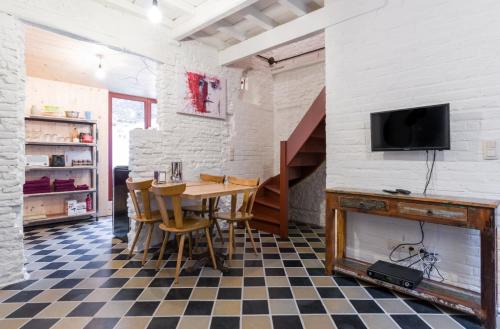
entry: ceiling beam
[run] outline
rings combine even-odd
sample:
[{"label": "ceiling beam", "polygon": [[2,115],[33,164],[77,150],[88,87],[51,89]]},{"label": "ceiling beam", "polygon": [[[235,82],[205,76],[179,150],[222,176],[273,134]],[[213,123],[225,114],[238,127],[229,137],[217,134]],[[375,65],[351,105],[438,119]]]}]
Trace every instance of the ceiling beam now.
[{"label": "ceiling beam", "polygon": [[187,14],[191,14],[194,13],[196,7],[188,3],[181,0],[160,0],[159,2],[165,3],[165,4],[178,9],[182,11]]},{"label": "ceiling beam", "polygon": [[254,23],[267,30],[271,30],[272,29],[278,25],[276,21],[275,21],[271,18],[255,8],[256,7],[249,7],[244,11],[243,16],[248,20],[253,22]]},{"label": "ceiling beam", "polygon": [[[143,8],[128,1],[116,0],[93,0],[100,3],[106,6],[109,6],[113,8],[133,15],[144,19],[149,20],[147,12],[147,8]],[[164,26],[168,28],[173,28],[173,20],[163,17],[162,23],[160,25]]]},{"label": "ceiling beam", "polygon": [[300,17],[301,16],[306,15],[308,12],[307,4],[302,0],[280,0],[278,1],[280,5],[284,6],[294,13],[295,15]]},{"label": "ceiling beam", "polygon": [[322,30],[326,27],[332,24],[332,20],[331,13],[327,12],[327,8],[321,8],[287,23],[280,25],[273,29],[262,33],[223,50],[219,52],[219,61],[221,65],[226,65],[242,59],[297,40],[306,37]]},{"label": "ceiling beam", "polygon": [[191,18],[184,22],[173,27],[172,35],[175,40],[180,41],[205,28],[231,15],[256,3],[259,0],[220,0],[215,3],[213,1],[206,1],[195,9],[194,14]]},{"label": "ceiling beam", "polygon": [[246,35],[243,33],[231,27],[227,26],[220,26],[216,29],[220,32],[227,35],[240,41],[243,41],[247,39]]}]

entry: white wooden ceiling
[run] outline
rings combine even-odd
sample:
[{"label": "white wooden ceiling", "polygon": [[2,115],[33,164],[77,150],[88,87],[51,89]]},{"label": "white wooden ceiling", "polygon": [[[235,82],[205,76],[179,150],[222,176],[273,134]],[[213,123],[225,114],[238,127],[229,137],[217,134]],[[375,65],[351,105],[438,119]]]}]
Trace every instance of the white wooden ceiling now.
[{"label": "white wooden ceiling", "polygon": [[[116,92],[139,96],[155,98],[156,94],[156,63],[143,57],[114,50],[104,46],[71,38],[35,27],[26,25],[26,32],[25,36],[26,44],[25,54],[27,73],[30,76],[46,79],[72,83],[106,89]],[[106,78],[102,80],[97,79],[95,75],[99,62],[97,55],[102,55],[102,66],[106,73]]]},{"label": "white wooden ceiling", "polygon": [[[179,41],[187,39],[195,39],[221,50],[241,42],[312,12],[324,6],[324,0],[157,0],[164,17],[162,24],[169,28],[171,32],[171,37]],[[152,0],[94,0],[116,9],[147,18],[147,9],[152,5]]]}]

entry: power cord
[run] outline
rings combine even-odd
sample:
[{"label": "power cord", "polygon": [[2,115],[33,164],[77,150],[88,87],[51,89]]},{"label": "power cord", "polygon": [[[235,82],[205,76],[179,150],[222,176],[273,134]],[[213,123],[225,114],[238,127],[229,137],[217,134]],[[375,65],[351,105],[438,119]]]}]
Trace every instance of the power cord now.
[{"label": "power cord", "polygon": [[426,181],[425,186],[423,194],[426,195],[428,188],[429,184],[430,184],[434,169],[436,158],[436,150],[433,151],[433,155],[432,164],[430,168],[429,167],[429,150],[426,150],[426,167],[427,165]]},{"label": "power cord", "polygon": [[[437,264],[441,261],[438,253],[428,251],[424,244],[425,235],[423,228],[426,222],[419,222],[421,237],[420,241],[415,243],[401,243],[394,247],[389,255],[390,260],[395,263],[400,263],[412,261],[407,267],[411,268],[419,264],[420,264],[424,274],[429,280],[434,270],[440,278],[440,282],[446,280],[439,270]],[[436,158],[436,150],[433,151],[432,163],[429,167],[429,151],[426,149],[426,165],[427,169],[425,186],[423,194],[426,195],[434,170]],[[395,260],[393,256],[395,252],[404,246],[408,246],[408,256],[401,258]],[[414,246],[420,246],[422,247],[417,252],[412,254],[415,250]],[[414,260],[417,256],[419,259]]]}]

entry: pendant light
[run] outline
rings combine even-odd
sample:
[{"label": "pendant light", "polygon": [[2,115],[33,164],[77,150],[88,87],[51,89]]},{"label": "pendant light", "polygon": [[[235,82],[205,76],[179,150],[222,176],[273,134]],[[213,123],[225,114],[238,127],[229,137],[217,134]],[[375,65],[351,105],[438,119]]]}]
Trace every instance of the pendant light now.
[{"label": "pendant light", "polygon": [[102,64],[102,55],[97,55],[97,56],[99,59],[99,64],[97,69],[95,73],[96,78],[99,80],[104,80],[106,76],[106,71],[103,69]]},{"label": "pendant light", "polygon": [[152,1],[152,5],[150,8],[148,12],[148,17],[151,22],[155,24],[157,24],[161,22],[162,20],[162,13],[159,8],[158,4],[158,0],[154,0]]}]

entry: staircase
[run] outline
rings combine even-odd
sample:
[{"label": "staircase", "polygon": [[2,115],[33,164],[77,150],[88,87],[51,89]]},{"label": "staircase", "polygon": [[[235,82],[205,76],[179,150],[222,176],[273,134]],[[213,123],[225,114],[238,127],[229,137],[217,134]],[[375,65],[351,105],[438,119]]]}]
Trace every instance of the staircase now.
[{"label": "staircase", "polygon": [[326,154],[325,131],[325,91],[324,87],[305,115],[292,133],[287,141],[281,141],[280,148],[280,173],[264,182],[258,189],[253,209],[254,217],[250,222],[252,227],[259,230],[279,235],[283,238],[288,237],[288,197],[290,188],[312,173],[325,159]]}]

